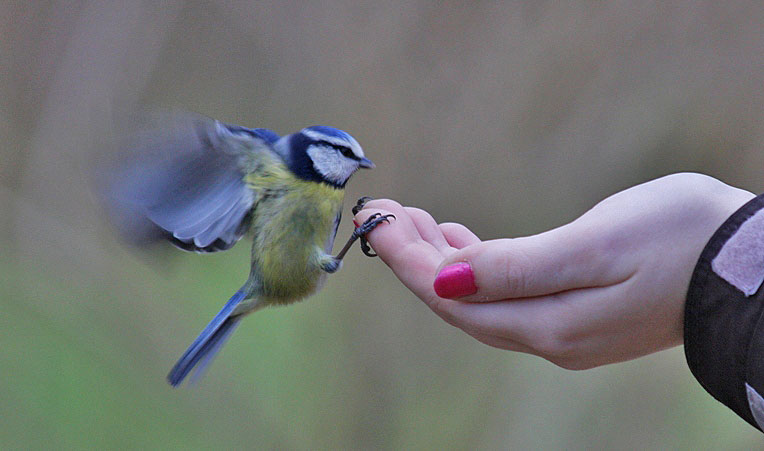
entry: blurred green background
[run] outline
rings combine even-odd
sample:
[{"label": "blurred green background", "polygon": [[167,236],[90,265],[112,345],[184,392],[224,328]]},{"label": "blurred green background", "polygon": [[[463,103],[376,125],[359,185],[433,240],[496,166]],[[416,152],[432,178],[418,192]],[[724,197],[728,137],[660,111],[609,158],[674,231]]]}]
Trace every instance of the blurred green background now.
[{"label": "blurred green background", "polygon": [[[220,255],[198,256],[165,249],[147,255],[120,245],[90,190],[93,163],[111,152],[114,127],[127,112],[144,107],[182,108],[231,122],[289,133],[311,124],[329,124],[353,133],[379,168],[356,177],[349,186],[348,203],[361,195],[388,197],[429,210],[438,221],[462,221],[484,239],[532,234],[569,222],[603,198],[626,187],[675,171],[700,171],[754,192],[762,192],[764,160],[764,9],[759,2],[441,2],[343,2],[126,2],[72,1],[0,2],[0,364],[0,448],[471,449],[751,449],[761,447],[761,435],[705,393],[688,371],[681,347],[630,362],[582,372],[566,371],[538,358],[488,348],[444,323],[402,287],[380,261],[368,259],[355,250],[321,293],[295,306],[261,312],[244,322],[199,385],[174,391],[163,379],[174,361],[248,274],[248,243]],[[339,236],[351,233],[347,220]]]}]

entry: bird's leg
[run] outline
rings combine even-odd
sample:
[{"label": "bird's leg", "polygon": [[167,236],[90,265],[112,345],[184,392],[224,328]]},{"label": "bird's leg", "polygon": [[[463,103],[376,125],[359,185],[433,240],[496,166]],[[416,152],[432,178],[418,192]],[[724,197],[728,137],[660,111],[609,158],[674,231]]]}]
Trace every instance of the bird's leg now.
[{"label": "bird's leg", "polygon": [[[339,269],[341,261],[357,239],[361,238],[365,244],[363,237],[383,222],[389,223],[390,218],[396,219],[392,214],[383,215],[376,213],[368,218],[363,224],[355,228],[348,241],[338,254],[322,265],[322,269],[329,273],[335,272]],[[370,248],[367,243],[365,249],[362,245],[362,249],[367,256],[373,257],[377,254],[372,254]]]},{"label": "bird's leg", "polygon": [[[364,236],[383,222],[389,223],[390,218],[396,219],[392,214],[383,215],[376,213],[371,216],[362,224],[355,228],[350,238],[336,256],[324,255],[320,264],[321,268],[328,273],[334,273],[340,268],[342,260],[356,240],[360,239],[361,243],[361,248],[364,254],[370,257],[376,257],[377,255],[373,253]],[[374,199],[370,197],[364,196],[358,200],[356,204],[352,209],[354,215],[358,213],[365,205],[369,201]]]},{"label": "bird's leg", "polygon": [[[389,223],[389,219],[391,218],[395,219],[395,216],[391,214],[383,215],[379,213],[375,213],[367,219],[364,223],[357,227],[356,227],[348,241],[335,258],[341,260],[356,240],[360,238],[365,244],[365,235],[369,233],[373,230],[380,224],[383,222]],[[370,248],[367,243],[364,249],[362,245],[362,250],[367,256],[374,257],[377,255],[372,253]]]},{"label": "bird's leg", "polygon": [[[355,215],[363,209],[368,201],[373,200],[373,198],[369,196],[363,196],[357,200],[356,205],[352,209],[353,214]],[[364,235],[360,236],[360,243],[362,251],[365,255],[375,258],[376,254],[372,253],[371,249]]]}]

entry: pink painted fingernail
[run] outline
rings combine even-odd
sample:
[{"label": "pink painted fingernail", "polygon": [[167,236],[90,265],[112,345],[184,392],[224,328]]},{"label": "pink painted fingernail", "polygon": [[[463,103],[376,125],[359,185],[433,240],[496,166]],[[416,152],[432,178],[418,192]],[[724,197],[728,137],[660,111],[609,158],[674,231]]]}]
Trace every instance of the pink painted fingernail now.
[{"label": "pink painted fingernail", "polygon": [[477,292],[477,288],[475,284],[473,272],[469,263],[464,262],[450,265],[441,269],[435,279],[433,287],[437,295],[444,298],[452,299],[473,294]]},{"label": "pink painted fingernail", "polygon": [[356,226],[354,227],[359,227],[359,223],[354,219],[353,220],[353,224]]}]

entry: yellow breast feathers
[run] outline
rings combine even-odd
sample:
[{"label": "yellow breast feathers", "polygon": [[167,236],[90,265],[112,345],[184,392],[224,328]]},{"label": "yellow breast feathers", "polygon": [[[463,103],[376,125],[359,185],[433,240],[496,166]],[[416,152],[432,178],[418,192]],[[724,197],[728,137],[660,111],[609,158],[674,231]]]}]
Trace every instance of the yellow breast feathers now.
[{"label": "yellow breast feathers", "polygon": [[325,184],[299,179],[286,171],[272,171],[268,174],[250,174],[246,181],[258,194],[259,200],[256,205],[251,229],[253,234],[252,261],[252,273],[262,284],[262,291],[269,302],[286,303],[295,301],[310,294],[318,288],[325,274],[318,264],[318,259],[335,232],[335,221],[342,208],[344,190]]}]

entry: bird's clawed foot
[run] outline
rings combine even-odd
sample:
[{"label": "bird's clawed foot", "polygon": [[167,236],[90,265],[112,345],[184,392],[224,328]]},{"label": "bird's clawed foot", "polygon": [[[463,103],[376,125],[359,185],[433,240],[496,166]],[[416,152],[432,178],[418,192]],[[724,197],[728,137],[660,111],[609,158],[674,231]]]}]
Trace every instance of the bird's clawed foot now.
[{"label": "bird's clawed foot", "polygon": [[[354,235],[360,238],[362,252],[369,257],[376,257],[378,254],[373,253],[365,237],[365,235],[374,230],[377,226],[383,222],[389,223],[390,218],[395,219],[394,214],[381,215],[380,213],[376,213],[371,216],[362,224],[354,230]],[[363,206],[362,201],[368,198],[360,198],[358,204],[353,210],[360,205],[359,211]]]},{"label": "bird's clawed foot", "polygon": [[365,204],[370,201],[374,199],[373,198],[368,196],[364,196],[359,199],[354,207],[352,207],[352,213],[355,215],[364,208]]}]

